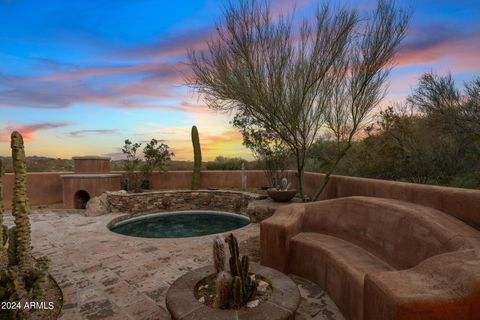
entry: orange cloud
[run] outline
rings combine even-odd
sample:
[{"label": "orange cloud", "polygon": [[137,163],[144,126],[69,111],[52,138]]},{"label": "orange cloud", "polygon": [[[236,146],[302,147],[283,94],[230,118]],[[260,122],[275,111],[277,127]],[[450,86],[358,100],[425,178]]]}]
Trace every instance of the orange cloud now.
[{"label": "orange cloud", "polygon": [[10,141],[10,135],[12,131],[17,131],[21,133],[23,137],[24,141],[29,141],[33,139],[36,132],[44,130],[59,128],[64,127],[69,125],[69,123],[50,123],[41,123],[28,125],[18,126],[8,126],[4,128],[0,131],[0,142],[6,142]]},{"label": "orange cloud", "polygon": [[[251,154],[242,144],[243,139],[240,133],[233,129],[228,129],[217,134],[208,132],[212,128],[205,128],[205,131],[200,130],[200,141],[202,152],[202,157],[204,161],[209,161],[220,155],[231,157],[236,157],[251,158]],[[190,127],[179,127],[177,128],[169,128],[158,132],[159,134],[166,135],[172,133],[176,136],[170,137],[165,137],[166,143],[171,147],[175,154],[175,159],[180,160],[193,160],[193,154],[192,143],[190,137]]]},{"label": "orange cloud", "polygon": [[233,141],[242,141],[242,137],[241,133],[236,130],[232,129],[224,131],[221,135],[207,135],[201,139],[202,141],[207,143],[210,144],[215,144],[230,143]]}]

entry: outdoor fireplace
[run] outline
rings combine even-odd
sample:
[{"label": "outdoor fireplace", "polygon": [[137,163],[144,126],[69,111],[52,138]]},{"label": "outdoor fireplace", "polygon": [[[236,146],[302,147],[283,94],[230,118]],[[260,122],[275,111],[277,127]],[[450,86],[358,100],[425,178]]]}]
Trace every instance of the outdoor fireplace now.
[{"label": "outdoor fireplace", "polygon": [[121,186],[122,175],[110,173],[110,157],[87,156],[85,157],[73,157],[74,163],[74,173],[62,175],[63,195],[63,204],[64,208],[68,208],[85,209],[86,204],[91,197],[99,196],[106,191],[115,191],[120,190]]}]

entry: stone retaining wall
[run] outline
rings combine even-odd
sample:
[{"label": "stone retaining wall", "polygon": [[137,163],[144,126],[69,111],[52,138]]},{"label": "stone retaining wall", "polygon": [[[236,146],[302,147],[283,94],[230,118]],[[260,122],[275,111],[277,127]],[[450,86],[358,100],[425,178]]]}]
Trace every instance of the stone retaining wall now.
[{"label": "stone retaining wall", "polygon": [[245,213],[248,205],[249,201],[259,199],[266,197],[259,194],[245,192],[222,190],[168,190],[166,191],[155,191],[140,193],[112,192],[107,192],[107,201],[110,212],[123,212],[133,214],[148,212],[176,211],[201,209],[212,210],[216,210],[240,213]]}]

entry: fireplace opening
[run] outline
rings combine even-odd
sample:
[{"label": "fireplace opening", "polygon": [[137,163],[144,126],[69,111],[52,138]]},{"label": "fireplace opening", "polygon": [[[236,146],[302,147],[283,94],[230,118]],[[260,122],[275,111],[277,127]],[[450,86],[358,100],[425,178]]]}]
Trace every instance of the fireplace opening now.
[{"label": "fireplace opening", "polygon": [[90,198],[90,195],[84,190],[80,190],[76,192],[74,196],[74,203],[75,209],[86,209],[86,205]]}]

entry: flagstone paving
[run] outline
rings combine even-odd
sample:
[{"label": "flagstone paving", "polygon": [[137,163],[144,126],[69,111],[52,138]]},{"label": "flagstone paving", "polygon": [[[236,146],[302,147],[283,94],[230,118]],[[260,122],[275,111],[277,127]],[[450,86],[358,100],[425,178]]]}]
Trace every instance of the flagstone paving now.
[{"label": "flagstone paving", "polygon": [[[78,210],[37,210],[31,215],[32,233],[32,241],[35,256],[48,255],[51,261],[50,272],[63,291],[64,303],[60,316],[61,320],[76,320],[125,319],[144,320],[171,319],[165,307],[165,294],[170,284],[180,276],[190,270],[211,264],[211,242],[214,236],[177,239],[148,239],[128,237],[110,232],[106,226],[112,220],[122,214],[112,214],[96,217],[86,217]],[[343,319],[336,306],[320,287],[299,277],[291,276],[300,289],[302,300],[296,319]],[[240,241],[259,235],[259,225],[253,223],[234,232]],[[12,221],[11,216],[6,221]]]}]

